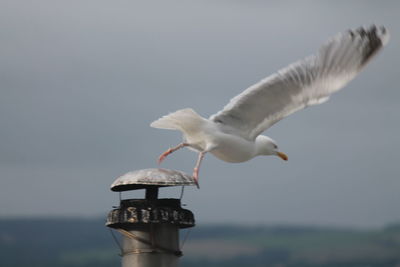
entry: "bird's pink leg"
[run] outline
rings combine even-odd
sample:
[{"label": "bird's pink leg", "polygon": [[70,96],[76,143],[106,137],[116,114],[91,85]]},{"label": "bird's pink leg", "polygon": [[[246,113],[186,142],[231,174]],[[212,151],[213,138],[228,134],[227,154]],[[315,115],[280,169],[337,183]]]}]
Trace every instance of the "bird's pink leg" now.
[{"label": "bird's pink leg", "polygon": [[170,154],[177,150],[189,145],[188,143],[180,143],[180,144],[176,146],[177,147],[170,148],[162,154],[159,156],[158,160],[158,164],[161,164],[164,159]]},{"label": "bird's pink leg", "polygon": [[199,154],[197,162],[193,171],[193,177],[195,181],[197,188],[199,188],[199,182],[198,184],[199,174],[199,169],[202,161],[204,157],[206,152],[204,151],[200,152],[199,153]]}]

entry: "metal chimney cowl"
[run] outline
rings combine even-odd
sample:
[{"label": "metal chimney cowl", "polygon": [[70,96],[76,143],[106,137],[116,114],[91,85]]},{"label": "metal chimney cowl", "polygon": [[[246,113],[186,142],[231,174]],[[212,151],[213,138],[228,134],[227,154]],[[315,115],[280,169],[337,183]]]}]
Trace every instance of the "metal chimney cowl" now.
[{"label": "metal chimney cowl", "polygon": [[192,212],[181,207],[180,199],[158,199],[158,191],[160,187],[173,186],[182,186],[195,185],[193,177],[179,171],[163,169],[145,169],[128,173],[116,179],[111,186],[111,190],[116,192],[142,189],[146,189],[146,194],[145,199],[131,199],[121,200],[119,207],[109,212],[107,219],[106,226],[114,229],[120,232],[123,237],[121,249],[123,267],[143,266],[166,267],[178,266],[179,257],[183,255],[179,247],[179,229],[193,227],[195,224],[194,216]]}]

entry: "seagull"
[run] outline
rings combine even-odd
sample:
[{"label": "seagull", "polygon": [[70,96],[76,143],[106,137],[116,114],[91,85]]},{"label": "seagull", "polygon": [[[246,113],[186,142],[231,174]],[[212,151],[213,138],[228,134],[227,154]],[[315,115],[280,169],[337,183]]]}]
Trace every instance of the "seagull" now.
[{"label": "seagull", "polygon": [[339,33],[320,47],[317,53],[291,64],[251,86],[235,97],[220,111],[206,119],[202,117],[190,108],[182,109],[169,114],[151,123],[150,126],[156,128],[182,131],[183,141],[176,146],[170,148],[160,155],[158,160],[159,164],[170,154],[179,149],[186,147],[198,152],[198,158],[193,171],[193,178],[198,188],[199,169],[205,154],[209,152],[221,160],[233,163],[245,162],[259,155],[275,155],[286,161],[289,157],[279,150],[275,141],[269,137],[260,134],[277,122],[289,115],[306,107],[326,102],[331,94],[341,89],[356,76],[389,40],[389,33],[383,26],[379,27],[373,25],[368,28],[361,27],[357,29]]}]

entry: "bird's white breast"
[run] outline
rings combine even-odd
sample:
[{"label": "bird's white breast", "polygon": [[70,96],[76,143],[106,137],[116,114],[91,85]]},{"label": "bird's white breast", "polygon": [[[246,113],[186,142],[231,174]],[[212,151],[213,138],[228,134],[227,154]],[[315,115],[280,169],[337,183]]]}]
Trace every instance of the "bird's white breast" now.
[{"label": "bird's white breast", "polygon": [[213,154],[213,155],[222,160],[227,162],[236,163],[247,161],[255,156],[255,146],[254,142],[249,141],[237,136],[228,134],[219,134],[216,138],[215,142],[217,145],[217,147],[209,152]]},{"label": "bird's white breast", "polygon": [[185,141],[189,144],[191,148],[200,151],[204,151],[212,153],[215,156],[223,161],[235,163],[242,162],[249,160],[255,156],[255,143],[247,140],[239,136],[222,131],[218,125],[211,121],[207,121],[195,131],[189,131],[183,132]]}]

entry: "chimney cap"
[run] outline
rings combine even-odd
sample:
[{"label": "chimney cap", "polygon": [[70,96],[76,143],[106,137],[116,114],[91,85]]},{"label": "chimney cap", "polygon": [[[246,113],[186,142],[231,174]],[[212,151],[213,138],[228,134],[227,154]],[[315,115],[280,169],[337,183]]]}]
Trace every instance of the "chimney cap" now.
[{"label": "chimney cap", "polygon": [[153,187],[180,186],[191,186],[196,185],[193,177],[187,174],[180,171],[167,169],[157,168],[151,168],[149,169],[143,169],[129,172],[119,177],[112,183],[111,188],[112,191],[118,191],[116,192],[124,191],[142,189],[147,189]]}]

